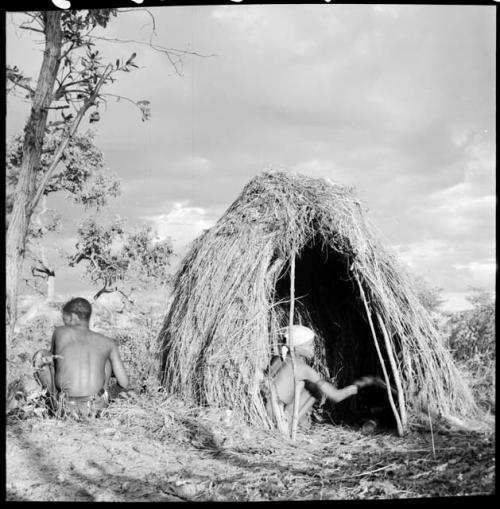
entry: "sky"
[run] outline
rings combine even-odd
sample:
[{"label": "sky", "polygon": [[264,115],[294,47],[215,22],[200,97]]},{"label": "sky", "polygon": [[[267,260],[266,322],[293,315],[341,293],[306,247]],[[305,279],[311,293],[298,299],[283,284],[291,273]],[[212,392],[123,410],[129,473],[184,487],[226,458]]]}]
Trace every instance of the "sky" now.
[{"label": "sky", "polygon": [[[217,221],[249,180],[265,169],[279,169],[329,179],[355,188],[388,249],[432,285],[442,289],[446,310],[467,308],[466,297],[472,286],[494,291],[496,268],[495,233],[496,190],[495,173],[495,7],[482,6],[392,5],[322,5],[246,5],[163,7],[150,9],[156,22],[153,35],[150,14],[135,6],[111,22],[104,35],[108,38],[145,41],[152,39],[155,44],[195,52],[204,56],[185,56],[179,77],[164,54],[137,43],[102,43],[102,49],[112,62],[136,52],[139,69],[121,77],[107,92],[151,101],[152,119],[143,123],[137,109],[127,101],[111,102],[93,128],[109,169],[121,178],[123,194],[110,202],[106,215],[120,214],[136,225],[150,224],[161,237],[171,236],[180,260],[190,241]],[[64,211],[64,228],[58,236],[46,239],[46,251],[57,268],[57,293],[74,294],[86,288],[79,270],[66,268],[55,246],[71,251],[75,241],[76,226],[83,216],[82,209],[55,195],[51,204]],[[7,14],[6,60],[35,78],[41,62],[41,47],[31,33],[16,28],[19,17]],[[28,104],[10,95],[7,99],[7,137],[21,130],[29,112]]]}]

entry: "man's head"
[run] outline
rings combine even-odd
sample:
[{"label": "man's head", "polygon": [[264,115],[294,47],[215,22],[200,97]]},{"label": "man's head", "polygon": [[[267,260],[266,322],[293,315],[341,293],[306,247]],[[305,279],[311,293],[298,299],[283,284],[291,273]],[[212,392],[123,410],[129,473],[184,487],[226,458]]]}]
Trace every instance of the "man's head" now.
[{"label": "man's head", "polygon": [[63,321],[66,326],[78,325],[81,324],[88,325],[91,316],[92,310],[91,304],[87,300],[83,298],[74,298],[67,302],[64,306],[62,310],[63,317]]},{"label": "man's head", "polygon": [[314,355],[314,339],[315,335],[313,331],[307,327],[299,325],[293,325],[291,329],[291,341],[290,338],[290,329],[286,328],[283,334],[285,336],[288,347],[289,346],[293,345],[296,354],[300,355],[308,359],[312,358]]}]

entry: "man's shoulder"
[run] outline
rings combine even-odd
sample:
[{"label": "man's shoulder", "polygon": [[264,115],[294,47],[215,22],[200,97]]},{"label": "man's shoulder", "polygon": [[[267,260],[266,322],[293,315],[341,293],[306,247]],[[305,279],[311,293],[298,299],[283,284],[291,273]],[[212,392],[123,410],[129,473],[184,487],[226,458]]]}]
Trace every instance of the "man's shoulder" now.
[{"label": "man's shoulder", "polygon": [[102,343],[108,344],[110,346],[115,346],[116,344],[116,340],[101,333],[96,331],[91,330],[92,337],[96,340]]},{"label": "man's shoulder", "polygon": [[72,329],[68,326],[63,325],[61,326],[56,326],[54,330],[54,334],[59,337],[65,336],[66,335],[71,334]]},{"label": "man's shoulder", "polygon": [[319,373],[312,367],[307,364],[303,359],[299,358],[297,361],[296,366],[300,377],[311,381],[316,382],[320,377]]}]

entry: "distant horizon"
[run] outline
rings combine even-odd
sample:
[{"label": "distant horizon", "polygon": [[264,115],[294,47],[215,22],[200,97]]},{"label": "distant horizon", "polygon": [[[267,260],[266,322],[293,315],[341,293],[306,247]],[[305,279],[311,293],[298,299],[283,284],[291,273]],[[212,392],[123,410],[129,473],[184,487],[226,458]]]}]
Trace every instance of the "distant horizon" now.
[{"label": "distant horizon", "polygon": [[[100,288],[97,286],[93,286],[80,279],[73,278],[67,283],[73,287],[67,287],[63,283],[63,290],[60,289],[61,283],[56,274],[55,292],[54,301],[59,302],[64,302],[72,298],[79,296],[91,300]],[[445,312],[458,312],[472,309],[472,304],[466,299],[474,294],[472,286],[467,292],[459,292],[453,293],[442,291],[439,296],[444,300],[438,309]],[[171,272],[173,276],[187,253],[189,246],[186,246],[182,252],[175,254]],[[102,296],[97,302],[105,302],[110,299],[113,300],[120,298],[118,292],[113,292]],[[22,297],[36,297],[36,301],[44,299],[43,295],[36,293],[33,289],[32,293],[23,293]],[[496,291],[481,287],[477,287],[489,292],[494,300],[496,297]],[[85,270],[81,266],[79,271],[82,275]],[[162,293],[162,290],[158,289],[155,293]],[[420,274],[412,273],[414,277]],[[147,293],[147,291],[143,291],[139,294]],[[427,282],[432,289],[431,283],[427,281]],[[78,284],[74,284],[77,280]],[[165,290],[167,294],[169,290]]]}]

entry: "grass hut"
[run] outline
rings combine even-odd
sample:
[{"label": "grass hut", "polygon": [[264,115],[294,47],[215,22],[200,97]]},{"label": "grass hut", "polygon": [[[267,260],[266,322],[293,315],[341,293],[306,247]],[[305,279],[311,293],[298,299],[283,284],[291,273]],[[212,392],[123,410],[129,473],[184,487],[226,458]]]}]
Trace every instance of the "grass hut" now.
[{"label": "grass hut", "polygon": [[[162,349],[162,379],[168,393],[177,395],[192,403],[232,409],[253,423],[272,425],[265,412],[262,389],[266,384],[264,373],[272,355],[278,352],[283,328],[289,323],[291,259],[295,265],[294,287],[294,323],[306,325],[316,332],[316,368],[340,387],[365,374],[378,374],[390,382],[397,394],[392,397],[384,392],[378,403],[387,406],[402,433],[414,417],[421,413],[462,418],[477,411],[470,391],[457,370],[430,317],[417,298],[410,278],[392,255],[385,250],[351,189],[325,179],[268,170],[250,181],[237,199],[215,225],[195,240],[175,278],[173,300],[159,336]],[[331,416],[348,421],[349,417],[358,416],[374,395],[361,394],[336,406]],[[323,412],[332,411],[326,403]]]}]

